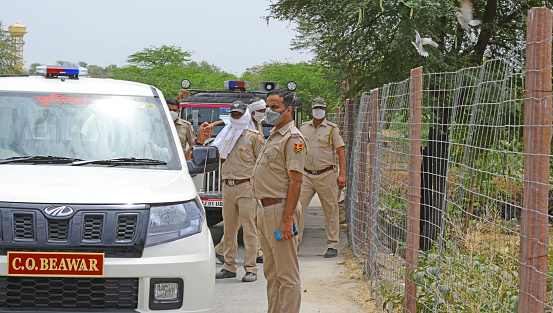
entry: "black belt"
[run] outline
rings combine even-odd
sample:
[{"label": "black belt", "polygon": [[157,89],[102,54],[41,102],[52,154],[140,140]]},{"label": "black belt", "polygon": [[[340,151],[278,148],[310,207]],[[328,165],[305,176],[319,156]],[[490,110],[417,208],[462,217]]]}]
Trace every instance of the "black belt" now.
[{"label": "black belt", "polygon": [[334,169],[334,166],[330,166],[326,168],[321,170],[316,170],[312,171],[305,168],[304,167],[305,172],[310,173],[308,174],[316,175],[321,174],[323,173]]},{"label": "black belt", "polygon": [[238,185],[243,183],[248,182],[251,180],[249,179],[229,179],[224,179],[224,181],[227,185],[232,186]]},{"label": "black belt", "polygon": [[262,207],[265,207],[276,204],[284,202],[283,201],[283,199],[279,198],[266,198],[259,200],[259,201]]}]

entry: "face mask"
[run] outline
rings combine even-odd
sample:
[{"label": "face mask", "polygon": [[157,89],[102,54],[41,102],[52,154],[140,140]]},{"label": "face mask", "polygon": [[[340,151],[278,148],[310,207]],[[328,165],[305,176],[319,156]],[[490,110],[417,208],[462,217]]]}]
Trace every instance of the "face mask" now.
[{"label": "face mask", "polygon": [[278,113],[269,108],[266,109],[265,116],[265,120],[270,124],[275,125],[279,122],[281,118],[283,113],[286,112],[287,108],[290,107],[291,103],[282,111],[283,112]]},{"label": "face mask", "polygon": [[264,116],[264,114],[260,112],[254,112],[253,116],[254,120],[258,121],[256,122],[261,122],[263,120]]},{"label": "face mask", "polygon": [[313,109],[312,112],[313,117],[316,119],[320,119],[324,118],[326,113],[325,110],[321,109]]},{"label": "face mask", "polygon": [[170,114],[174,122],[178,117],[178,113],[173,111],[170,111]]}]

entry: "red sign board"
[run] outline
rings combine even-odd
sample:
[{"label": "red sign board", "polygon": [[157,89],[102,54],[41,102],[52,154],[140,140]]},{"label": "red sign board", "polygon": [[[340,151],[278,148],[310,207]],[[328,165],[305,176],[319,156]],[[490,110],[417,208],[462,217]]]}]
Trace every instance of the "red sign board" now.
[{"label": "red sign board", "polygon": [[69,253],[47,252],[8,252],[8,275],[23,276],[55,276],[78,277],[102,277],[104,274],[104,253]]}]

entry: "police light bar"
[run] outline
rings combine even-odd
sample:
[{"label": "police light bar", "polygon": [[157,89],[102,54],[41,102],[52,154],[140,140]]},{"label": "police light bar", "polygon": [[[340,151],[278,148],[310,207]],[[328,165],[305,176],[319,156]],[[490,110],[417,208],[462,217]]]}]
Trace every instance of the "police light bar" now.
[{"label": "police light bar", "polygon": [[251,82],[247,81],[225,81],[224,84],[225,88],[232,89],[240,89],[244,90],[250,88],[251,88]]},{"label": "police light bar", "polygon": [[36,72],[45,74],[45,77],[51,77],[66,76],[70,78],[78,78],[79,75],[84,75],[88,74],[88,69],[80,67],[78,68],[74,67],[54,66],[36,66]]}]

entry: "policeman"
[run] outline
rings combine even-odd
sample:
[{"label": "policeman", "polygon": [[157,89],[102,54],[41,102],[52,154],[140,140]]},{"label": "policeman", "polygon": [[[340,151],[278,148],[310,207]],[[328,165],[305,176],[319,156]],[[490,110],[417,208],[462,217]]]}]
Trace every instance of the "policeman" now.
[{"label": "policeman", "polygon": [[235,258],[237,247],[237,235],[240,224],[242,225],[245,250],[244,267],[246,273],[242,279],[243,283],[256,281],[258,268],[256,262],[258,246],[257,231],[254,220],[257,213],[257,205],[253,195],[251,181],[253,170],[263,139],[257,130],[250,129],[251,116],[247,107],[242,101],[235,101],[230,107],[230,123],[218,135],[212,145],[218,147],[222,162],[221,175],[223,182],[222,198],[223,202],[222,214],[223,212],[224,229],[223,242],[225,263],[222,270],[215,275],[217,279],[236,277],[237,265]]},{"label": "policeman", "polygon": [[[290,313],[299,312],[301,299],[301,290],[299,268],[297,253],[297,237],[293,237],[294,211],[301,209],[298,202],[302,181],[302,174],[306,153],[305,141],[298,129],[294,126],[292,116],[293,106],[295,102],[295,95],[287,89],[277,89],[269,92],[267,99],[267,108],[265,115],[266,121],[274,126],[261,151],[254,167],[253,178],[254,195],[259,205],[257,216],[258,233],[264,256],[264,274],[267,280],[268,313]],[[277,242],[276,231],[280,231],[281,240]]]},{"label": "policeman", "polygon": [[[300,130],[307,140],[308,154],[306,159],[300,197],[301,211],[297,212],[299,221],[299,243],[302,239],[307,207],[316,192],[320,199],[325,219],[325,225],[327,237],[327,250],[324,256],[328,258],[337,257],[339,240],[339,213],[337,195],[337,186],[340,190],[345,187],[346,182],[345,171],[345,145],[339,127],[335,124],[325,119],[327,111],[325,99],[315,98],[312,102],[311,112],[313,116],[312,120],[302,124]],[[339,166],[339,174],[337,177],[335,169],[336,158],[335,150],[338,156]]]},{"label": "policeman", "polygon": [[186,151],[187,148],[186,145],[193,146],[195,143],[194,131],[191,123],[180,118],[179,117],[180,113],[179,102],[175,99],[167,99],[166,101],[175,125],[181,144],[183,151]]},{"label": "policeman", "polygon": [[[213,134],[213,127],[224,122],[222,121],[217,121],[213,123],[204,122],[200,125],[197,139],[194,135],[194,131],[191,124],[189,122],[179,118],[180,111],[179,104],[178,100],[174,99],[167,99],[166,101],[175,125],[179,138],[181,145],[185,155],[186,160],[191,160],[191,147],[195,145],[203,145],[205,141],[210,138]],[[190,145],[188,149],[186,149],[186,144]]]},{"label": "policeman", "polygon": [[[264,117],[265,109],[266,111],[266,102],[262,98],[258,97],[252,98],[252,103],[248,105],[248,109],[252,115],[250,128],[258,130],[262,137],[263,135],[263,127],[261,121]],[[223,239],[215,246],[216,260],[221,264],[225,263],[224,253],[225,249]],[[256,263],[263,263],[263,254],[259,244],[258,245]],[[238,228],[242,227],[239,223]]]},{"label": "policeman", "polygon": [[252,103],[248,105],[248,107],[252,115],[252,124],[254,129],[257,129],[263,136],[263,126],[261,123],[264,117],[264,114],[266,110],[266,103],[262,98],[258,97],[254,97],[252,100]]}]

